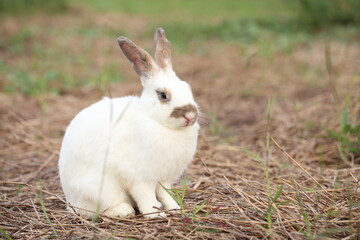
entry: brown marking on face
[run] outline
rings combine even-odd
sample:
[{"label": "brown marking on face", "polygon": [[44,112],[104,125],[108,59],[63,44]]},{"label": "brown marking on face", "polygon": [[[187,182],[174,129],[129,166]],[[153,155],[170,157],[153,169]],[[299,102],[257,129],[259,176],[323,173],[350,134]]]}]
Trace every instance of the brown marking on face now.
[{"label": "brown marking on face", "polygon": [[[160,103],[165,104],[171,101],[171,97],[172,97],[170,90],[169,90],[166,88],[160,88],[162,89],[157,89],[156,92],[158,96]],[[163,97],[166,96],[166,98]]]},{"label": "brown marking on face", "polygon": [[184,117],[186,113],[191,112],[195,113],[194,121],[196,121],[197,117],[198,117],[198,113],[197,109],[194,105],[190,104],[188,104],[180,107],[176,107],[171,114],[170,117],[178,118],[182,118]]}]

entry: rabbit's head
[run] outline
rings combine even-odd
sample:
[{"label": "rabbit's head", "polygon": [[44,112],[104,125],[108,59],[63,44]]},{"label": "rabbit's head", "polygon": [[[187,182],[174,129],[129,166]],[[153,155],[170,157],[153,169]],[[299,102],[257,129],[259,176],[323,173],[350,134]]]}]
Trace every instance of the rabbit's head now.
[{"label": "rabbit's head", "polygon": [[119,37],[117,41],[124,54],[133,66],[134,69],[140,77],[143,86],[143,90],[140,99],[141,106],[144,113],[161,124],[169,128],[184,128],[192,126],[196,123],[198,116],[198,107],[193,98],[192,92],[189,84],[179,79],[176,75],[172,68],[171,57],[171,47],[170,42],[166,39],[165,32],[162,28],[158,28],[155,32],[154,38],[155,42],[155,60],[143,49],[139,47],[130,40],[124,37]]}]

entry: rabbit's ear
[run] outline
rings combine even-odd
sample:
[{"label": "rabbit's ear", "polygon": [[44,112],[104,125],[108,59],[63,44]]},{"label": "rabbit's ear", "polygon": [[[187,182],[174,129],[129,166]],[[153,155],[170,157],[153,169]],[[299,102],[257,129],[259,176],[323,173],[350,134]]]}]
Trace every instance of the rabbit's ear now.
[{"label": "rabbit's ear", "polygon": [[171,56],[171,45],[169,41],[167,39],[165,35],[165,31],[161,28],[158,28],[155,32],[154,36],[155,44],[155,61],[158,66],[163,69],[167,70],[171,70],[172,69]]},{"label": "rabbit's ear", "polygon": [[148,53],[143,49],[139,47],[129,39],[124,37],[118,37],[117,41],[124,54],[127,58],[133,65],[133,67],[137,74],[141,77],[148,77],[154,73],[157,69],[157,67],[153,59],[149,53]]}]

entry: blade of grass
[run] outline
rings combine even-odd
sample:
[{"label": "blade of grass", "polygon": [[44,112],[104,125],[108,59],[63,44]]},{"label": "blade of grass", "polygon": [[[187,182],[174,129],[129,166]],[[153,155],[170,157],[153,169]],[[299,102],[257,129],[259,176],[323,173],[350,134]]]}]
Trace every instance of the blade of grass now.
[{"label": "blade of grass", "polygon": [[333,72],[333,68],[331,51],[331,47],[329,41],[326,41],[325,46],[325,52],[324,50],[325,56],[325,62],[326,68],[328,75],[329,80],[332,88],[333,96],[334,100],[336,103],[339,102],[338,94],[337,92],[336,83]]},{"label": "blade of grass", "polygon": [[244,152],[248,155],[254,160],[258,162],[260,164],[265,175],[267,190],[268,196],[270,200],[270,182],[268,173],[266,165],[263,162],[257,154],[249,150],[244,148],[240,148],[240,150]]},{"label": "blade of grass", "polygon": [[[109,122],[109,136],[107,142],[105,153],[103,166],[101,179],[100,181],[99,196],[98,194],[99,198],[100,199],[103,191],[103,187],[105,179],[107,160],[108,162],[108,156],[110,149],[110,145],[112,138],[112,127],[116,126],[120,121],[131,104],[131,101],[129,101],[123,110],[114,123],[114,125],[112,121],[113,117],[113,102],[112,98],[109,99],[110,103]],[[99,217],[101,205],[100,201],[97,203],[96,214],[93,216],[92,221],[96,223]],[[108,89],[110,97],[111,97],[111,93],[110,89]]]},{"label": "blade of grass", "polygon": [[279,198],[283,191],[283,185],[280,185],[280,188],[278,185],[277,188],[276,193],[273,199],[273,202],[276,202],[278,198]]},{"label": "blade of grass", "polygon": [[350,130],[350,126],[348,120],[348,109],[345,107],[343,110],[342,115],[342,119],[340,125],[341,123],[341,129],[343,134],[347,134],[349,131]]},{"label": "blade of grass", "polygon": [[266,139],[266,168],[268,168],[270,153],[270,118],[271,120],[270,116],[272,105],[272,101],[270,96],[269,95],[267,109],[266,108],[267,119],[267,127],[266,134],[267,132]]},{"label": "blade of grass", "polygon": [[189,179],[187,178],[185,179],[184,180],[182,188],[181,197],[182,203],[183,203],[185,196],[186,186]]},{"label": "blade of grass", "polygon": [[59,238],[59,237],[47,213],[43,198],[42,184],[40,187],[40,202],[41,208],[43,212],[45,217],[49,224],[55,236],[55,237]]},{"label": "blade of grass", "polygon": [[273,198],[270,199],[266,213],[266,215],[267,225],[268,229],[272,229],[272,217],[273,213],[276,209],[273,206],[273,205],[277,200],[279,198],[283,191],[283,187],[281,184],[280,188],[278,185],[276,191],[276,192]]},{"label": "blade of grass", "polygon": [[282,152],[290,159],[299,167],[311,178],[314,182],[324,190],[326,190],[310,173],[300,164],[292,157],[277,143],[273,137],[270,137],[270,138],[272,141],[280,150]]},{"label": "blade of grass", "polygon": [[175,189],[169,189],[165,188],[159,181],[159,183],[164,190],[172,197],[175,202],[176,200],[176,204],[177,202],[180,206],[181,208],[181,199],[177,197],[175,193],[181,192]]},{"label": "blade of grass", "polygon": [[185,179],[184,180],[183,185],[181,190],[173,189],[169,189],[165,188],[159,181],[160,186],[173,198],[180,207],[180,211],[181,215],[184,215],[184,201],[186,189],[187,181],[188,183],[188,178],[187,178]]},{"label": "blade of grass", "polygon": [[193,212],[194,215],[200,211],[204,206],[206,203],[206,201],[203,201],[200,205],[195,208]]},{"label": "blade of grass", "polygon": [[13,240],[7,233],[5,229],[4,231],[4,229],[0,227],[0,232],[2,235],[6,240]]}]

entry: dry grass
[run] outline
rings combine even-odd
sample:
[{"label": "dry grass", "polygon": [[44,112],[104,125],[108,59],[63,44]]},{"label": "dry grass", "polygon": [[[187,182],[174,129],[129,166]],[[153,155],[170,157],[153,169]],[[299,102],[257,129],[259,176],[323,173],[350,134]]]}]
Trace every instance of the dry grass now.
[{"label": "dry grass", "polygon": [[[360,124],[359,73],[360,46],[331,42],[333,73],[330,79],[325,66],[325,52],[323,42],[312,43],[306,48],[300,47],[285,55],[279,54],[269,58],[254,57],[249,64],[248,59],[253,51],[243,52],[236,46],[210,41],[206,54],[196,53],[177,56],[174,64],[180,75],[187,81],[190,77],[196,99],[213,120],[208,126],[203,126],[196,157],[184,175],[189,179],[186,190],[184,215],[171,213],[167,219],[146,220],[140,215],[125,219],[101,217],[98,222],[92,222],[66,211],[66,202],[60,186],[57,165],[60,144],[67,124],[78,111],[99,98],[99,91],[85,88],[57,96],[46,95],[43,100],[36,97],[0,95],[0,236],[5,239],[115,239],[119,238],[164,239],[360,239],[360,157],[355,155],[345,161],[339,156],[337,140],[326,137],[326,129],[339,130],[341,111],[345,105],[350,108],[352,122]],[[135,79],[135,75],[124,74],[135,81],[112,85],[112,94],[118,96],[140,92],[140,85]],[[122,69],[131,69],[119,54],[107,61],[122,61]],[[104,49],[94,47],[88,54],[92,56],[102,55]],[[269,96],[273,104],[268,115],[266,112]],[[181,189],[181,181],[175,186]],[[205,202],[201,209],[196,208]]]}]

